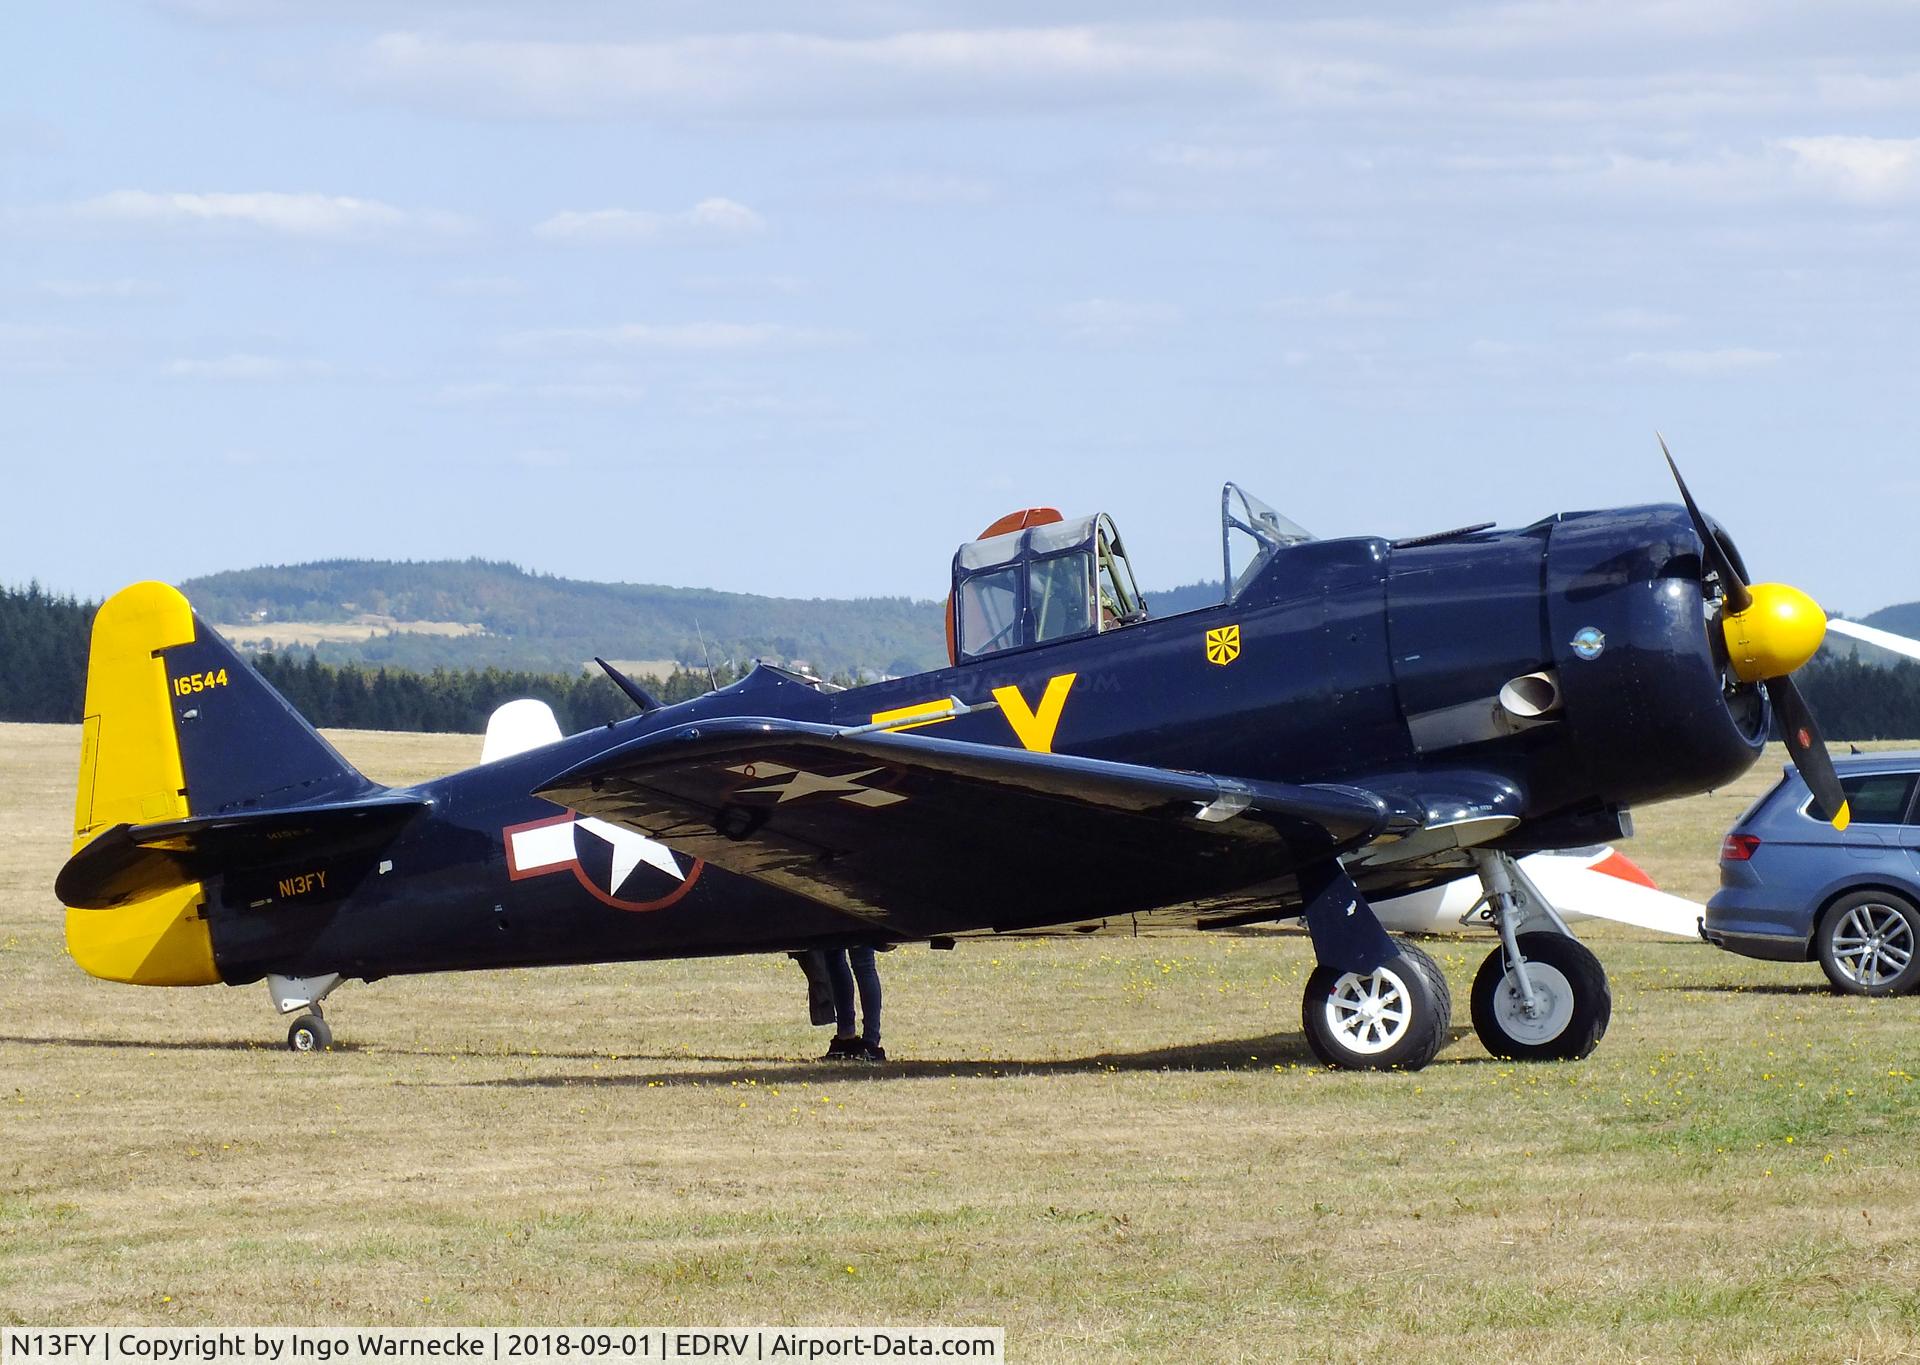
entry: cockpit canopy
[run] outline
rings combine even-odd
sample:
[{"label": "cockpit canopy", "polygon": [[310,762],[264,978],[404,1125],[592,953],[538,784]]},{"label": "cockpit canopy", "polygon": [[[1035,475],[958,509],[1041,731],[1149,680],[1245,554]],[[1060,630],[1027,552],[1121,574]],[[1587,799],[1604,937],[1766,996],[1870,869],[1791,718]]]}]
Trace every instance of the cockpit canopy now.
[{"label": "cockpit canopy", "polygon": [[995,523],[990,532],[1010,523],[1017,527],[962,545],[954,558],[949,620],[951,657],[957,662],[1020,646],[1043,643],[1114,629],[1143,619],[1147,616],[1115,524],[1105,513],[1068,520],[1052,509],[1032,509]]},{"label": "cockpit canopy", "polygon": [[[979,539],[962,545],[954,558],[948,616],[949,658],[956,663],[1009,649],[1109,631],[1144,620],[1148,614],[1113,519],[1104,513],[1068,520],[1052,508],[1029,508],[996,520]],[[1230,481],[1222,489],[1223,600],[1233,600],[1283,548],[1313,539],[1312,535]],[[1236,557],[1246,562],[1236,570]]]}]

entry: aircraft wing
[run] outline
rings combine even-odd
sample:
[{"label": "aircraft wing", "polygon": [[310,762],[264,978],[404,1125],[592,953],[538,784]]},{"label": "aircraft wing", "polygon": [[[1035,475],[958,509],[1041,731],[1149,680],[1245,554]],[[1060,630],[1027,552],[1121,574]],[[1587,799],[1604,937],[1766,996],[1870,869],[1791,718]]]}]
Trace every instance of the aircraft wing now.
[{"label": "aircraft wing", "polygon": [[894,733],[767,718],[733,718],[688,724],[631,741],[557,776],[538,788],[540,796],[636,831],[725,870],[783,887],[863,918],[885,920],[894,907],[1015,929],[1202,899],[1277,878],[1368,842],[1387,828],[1391,814],[1379,797],[1355,787],[1267,783]]}]

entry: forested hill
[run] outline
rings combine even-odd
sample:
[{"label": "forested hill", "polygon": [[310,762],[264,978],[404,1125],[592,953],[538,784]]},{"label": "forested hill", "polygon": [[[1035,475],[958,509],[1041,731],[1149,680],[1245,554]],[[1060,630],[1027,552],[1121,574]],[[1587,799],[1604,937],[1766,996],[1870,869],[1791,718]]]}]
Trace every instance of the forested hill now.
[{"label": "forested hill", "polygon": [[863,669],[896,674],[920,671],[945,661],[942,604],[901,598],[838,600],[781,598],[654,585],[597,583],[527,572],[510,563],[476,560],[409,562],[346,560],[225,572],[179,584],[203,618],[276,648],[312,647],[322,660],[415,668],[492,666],[560,672],[578,669],[595,655],[628,660],[697,662],[706,658],[802,660],[824,674]]}]

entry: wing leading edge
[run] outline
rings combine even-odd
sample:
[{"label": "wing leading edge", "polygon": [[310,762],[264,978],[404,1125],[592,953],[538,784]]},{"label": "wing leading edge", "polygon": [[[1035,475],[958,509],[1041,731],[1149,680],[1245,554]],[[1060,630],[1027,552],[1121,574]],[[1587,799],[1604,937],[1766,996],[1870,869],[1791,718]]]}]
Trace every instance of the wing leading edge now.
[{"label": "wing leading edge", "polygon": [[1354,787],[1266,783],[901,734],[768,718],[731,718],[686,725],[639,738],[554,777],[537,794],[660,840],[680,852],[910,934],[937,924],[1024,928],[1199,901],[1279,878],[1365,844],[1387,829],[1391,815],[1381,798]]}]

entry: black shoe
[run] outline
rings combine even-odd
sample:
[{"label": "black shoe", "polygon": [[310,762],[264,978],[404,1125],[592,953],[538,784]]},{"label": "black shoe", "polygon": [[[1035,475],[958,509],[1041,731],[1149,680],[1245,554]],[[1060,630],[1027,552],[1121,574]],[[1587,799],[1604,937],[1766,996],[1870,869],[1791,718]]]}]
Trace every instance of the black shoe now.
[{"label": "black shoe", "polygon": [[827,1051],[820,1060],[838,1061],[843,1060],[849,1061],[861,1059],[864,1046],[860,1039],[835,1037],[830,1043]]},{"label": "black shoe", "polygon": [[876,1064],[885,1063],[888,1059],[885,1050],[877,1043],[860,1043],[857,1051],[854,1055],[856,1059],[863,1062]]}]

